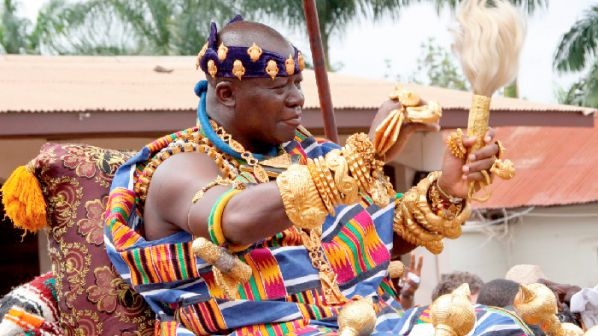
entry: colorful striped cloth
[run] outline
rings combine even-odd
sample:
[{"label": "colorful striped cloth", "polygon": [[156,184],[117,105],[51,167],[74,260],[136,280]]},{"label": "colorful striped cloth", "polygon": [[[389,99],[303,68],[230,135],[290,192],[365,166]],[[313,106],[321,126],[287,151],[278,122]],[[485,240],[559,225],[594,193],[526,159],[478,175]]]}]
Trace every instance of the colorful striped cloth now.
[{"label": "colorful striped cloth", "polygon": [[[476,323],[474,329],[469,335],[483,336],[487,335],[500,336],[533,336],[534,332],[514,313],[508,310],[500,308],[481,305],[475,305],[476,319]],[[406,311],[395,329],[395,335],[428,336],[434,335],[434,330],[431,319],[429,305],[424,307],[412,308]]]},{"label": "colorful striped cloth", "polygon": [[[191,235],[183,231],[157,241],[147,241],[136,231],[142,223],[136,205],[136,196],[133,191],[134,179],[144,164],[169,143],[196,129],[189,129],[162,138],[147,146],[117,171],[112,185],[105,229],[105,240],[108,253],[117,270],[126,281],[145,298],[162,323],[161,333],[165,335],[214,334],[249,335],[318,335],[337,331],[338,308],[328,306],[323,302],[318,272],[314,269],[299,235],[295,229],[288,229],[258,243],[237,255],[254,270],[251,279],[239,289],[240,299],[227,301],[216,284],[210,266],[191,252]],[[397,313],[400,309],[393,286],[387,275],[393,236],[392,225],[394,208],[393,203],[384,208],[377,207],[368,196],[364,195],[360,203],[336,208],[336,217],[328,217],[323,227],[322,244],[324,252],[336,274],[341,291],[349,298],[357,295],[372,297],[379,317],[377,333],[390,332],[400,317]],[[319,157],[339,146],[329,142],[319,142],[300,127],[294,140],[283,146],[295,162],[304,163],[308,157]]]}]

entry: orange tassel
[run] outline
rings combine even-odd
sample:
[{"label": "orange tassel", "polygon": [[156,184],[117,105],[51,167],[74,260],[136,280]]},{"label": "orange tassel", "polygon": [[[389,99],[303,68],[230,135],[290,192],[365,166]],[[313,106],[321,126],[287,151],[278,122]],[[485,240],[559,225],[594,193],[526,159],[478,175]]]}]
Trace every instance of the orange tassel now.
[{"label": "orange tassel", "polygon": [[46,209],[46,205],[39,181],[34,174],[34,161],[31,161],[25,166],[18,167],[5,182],[1,189],[3,195],[2,199],[4,208],[6,214],[13,222],[14,226],[34,233],[43,228],[47,227]]}]

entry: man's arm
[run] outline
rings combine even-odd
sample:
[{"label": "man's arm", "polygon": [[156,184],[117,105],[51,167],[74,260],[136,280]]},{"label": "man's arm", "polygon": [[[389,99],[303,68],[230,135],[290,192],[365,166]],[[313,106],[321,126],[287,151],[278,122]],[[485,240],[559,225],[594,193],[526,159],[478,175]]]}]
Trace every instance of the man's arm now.
[{"label": "man's arm", "polygon": [[[198,202],[192,204],[192,199],[197,192],[216,179],[220,172],[214,161],[204,154],[196,153],[181,153],[168,159],[157,168],[148,191],[148,196],[145,206],[145,230],[146,238],[153,239],[168,235],[163,233],[179,229],[209,239],[208,220],[212,208],[222,194],[231,189],[231,186],[216,186],[208,190]],[[273,235],[286,229],[292,225],[285,213],[283,203],[275,181],[250,187],[234,196],[225,207],[222,219],[222,227],[224,236],[228,242],[237,245],[251,244],[259,240]]]}]

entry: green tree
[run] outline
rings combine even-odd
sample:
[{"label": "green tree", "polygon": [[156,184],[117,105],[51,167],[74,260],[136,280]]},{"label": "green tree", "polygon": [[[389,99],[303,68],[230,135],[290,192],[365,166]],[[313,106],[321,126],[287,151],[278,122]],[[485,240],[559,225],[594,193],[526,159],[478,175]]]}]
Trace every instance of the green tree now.
[{"label": "green tree", "polygon": [[[319,23],[327,69],[332,70],[329,54],[330,39],[334,36],[339,36],[350,23],[357,20],[379,19],[385,16],[393,18],[398,18],[401,8],[416,3],[423,2],[420,0],[316,0],[316,6],[319,18]],[[305,21],[302,0],[289,0],[285,1],[275,0],[245,0],[240,2],[242,8],[248,13],[252,13],[253,17],[260,18],[266,17],[279,21],[297,29],[305,30]],[[510,0],[510,2],[525,9],[529,13],[546,6],[548,0]],[[446,6],[452,10],[457,8],[462,0],[425,0],[434,5],[439,13]]]},{"label": "green tree", "polygon": [[28,20],[17,16],[18,3],[11,0],[3,0],[0,6],[0,52],[3,53],[13,54],[32,53],[39,53],[38,40],[29,33],[31,22]]},{"label": "green tree", "polygon": [[468,83],[460,69],[455,63],[454,57],[445,49],[439,46],[434,38],[429,38],[426,42],[422,43],[420,56],[417,62],[417,70],[412,76],[412,80],[417,83],[422,84],[460,90],[468,90]]},{"label": "green tree", "polygon": [[596,55],[598,52],[598,4],[594,4],[585,12],[583,17],[574,23],[574,25],[563,35],[555,53],[553,64],[556,70],[562,73],[587,71],[580,80],[573,84],[561,98],[563,103],[594,107],[598,107],[598,59]]},{"label": "green tree", "polygon": [[196,54],[208,33],[210,19],[232,18],[235,7],[231,5],[233,1],[200,0],[91,0],[74,2],[63,0],[51,0],[40,11],[35,31],[44,42],[44,46],[50,52],[61,54],[141,54],[164,55],[189,55]]}]

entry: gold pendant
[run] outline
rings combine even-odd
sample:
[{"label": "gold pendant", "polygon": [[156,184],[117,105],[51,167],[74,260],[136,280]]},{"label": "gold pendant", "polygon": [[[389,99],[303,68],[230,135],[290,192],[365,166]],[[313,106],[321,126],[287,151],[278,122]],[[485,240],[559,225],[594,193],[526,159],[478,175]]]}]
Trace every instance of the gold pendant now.
[{"label": "gold pendant", "polygon": [[337,274],[330,272],[324,272],[320,271],[319,276],[325,301],[327,305],[339,305],[347,302],[347,300],[340,290],[336,281]]},{"label": "gold pendant", "polygon": [[267,173],[265,169],[261,166],[256,164],[253,168],[253,173],[258,181],[261,183],[264,183],[269,182],[269,178]]},{"label": "gold pendant", "polygon": [[276,168],[280,168],[284,169],[288,168],[291,164],[291,158],[289,154],[287,153],[283,153],[285,154],[279,155],[259,162],[262,165]]}]

